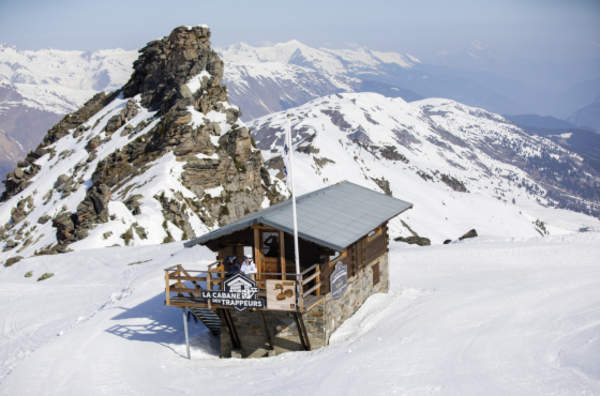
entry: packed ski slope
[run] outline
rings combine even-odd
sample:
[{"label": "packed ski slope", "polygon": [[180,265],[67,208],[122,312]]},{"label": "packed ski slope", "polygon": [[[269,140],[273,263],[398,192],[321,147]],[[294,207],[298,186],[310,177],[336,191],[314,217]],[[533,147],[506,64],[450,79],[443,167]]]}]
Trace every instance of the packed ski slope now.
[{"label": "packed ski slope", "polygon": [[[215,257],[203,248],[182,249],[181,243],[156,246],[109,248],[27,259],[0,272],[0,316],[2,336],[0,340],[0,395],[193,395],[199,392],[214,395],[307,395],[567,395],[600,394],[600,233],[594,232],[559,236],[528,238],[481,238],[450,245],[415,247],[391,241],[390,262],[390,293],[372,296],[335,334],[329,347],[310,352],[295,352],[258,360],[219,359],[219,342],[203,325],[190,322],[192,361],[186,360],[181,310],[163,305],[164,282],[162,269],[177,262],[202,268]],[[35,278],[48,270],[56,275],[38,283]],[[34,278],[24,278],[24,272],[34,270]]]}]

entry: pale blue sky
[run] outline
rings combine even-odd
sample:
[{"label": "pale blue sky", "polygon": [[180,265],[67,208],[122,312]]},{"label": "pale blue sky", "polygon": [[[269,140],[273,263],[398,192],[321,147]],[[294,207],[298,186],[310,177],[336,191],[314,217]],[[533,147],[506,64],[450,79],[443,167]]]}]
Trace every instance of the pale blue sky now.
[{"label": "pale blue sky", "polygon": [[522,57],[542,61],[550,60],[559,62],[600,57],[600,0],[495,0],[412,0],[408,1],[350,0],[333,2],[309,0],[297,1],[203,1],[107,0],[103,1],[59,0],[0,0],[0,40],[23,49],[37,49],[49,47],[64,49],[93,50],[111,48],[135,49],[154,39],[164,36],[177,26],[205,23],[211,27],[213,46],[223,46],[243,41],[255,46],[270,42],[280,42],[295,39],[314,47],[346,48],[353,45],[365,46],[371,49],[409,53],[425,60],[441,49],[463,49],[472,41],[479,41],[490,47]]}]

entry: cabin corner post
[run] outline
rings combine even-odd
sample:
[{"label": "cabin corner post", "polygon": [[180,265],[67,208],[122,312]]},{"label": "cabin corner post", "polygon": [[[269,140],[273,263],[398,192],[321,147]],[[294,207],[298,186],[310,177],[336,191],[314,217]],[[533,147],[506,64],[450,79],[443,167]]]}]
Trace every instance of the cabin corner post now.
[{"label": "cabin corner post", "polygon": [[316,272],[317,274],[315,282],[316,282],[316,288],[317,286],[315,293],[316,296],[320,296],[321,294],[321,275],[320,266],[317,266],[316,268]]},{"label": "cabin corner post", "polygon": [[167,270],[165,270],[166,291],[166,305],[169,306],[170,304],[170,286],[169,275],[169,271]]}]

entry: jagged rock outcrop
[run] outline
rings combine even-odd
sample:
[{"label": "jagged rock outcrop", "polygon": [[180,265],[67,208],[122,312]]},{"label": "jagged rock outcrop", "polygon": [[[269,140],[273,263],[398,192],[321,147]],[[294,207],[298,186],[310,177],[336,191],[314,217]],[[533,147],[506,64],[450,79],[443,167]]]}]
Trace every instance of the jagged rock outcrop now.
[{"label": "jagged rock outcrop", "polygon": [[88,190],[86,198],[78,205],[76,213],[64,212],[55,217],[52,222],[52,226],[57,229],[56,234],[57,242],[61,247],[65,247],[69,244],[87,237],[89,231],[95,224],[108,222],[108,205],[112,191],[105,185],[101,185]]},{"label": "jagged rock outcrop", "polygon": [[83,226],[98,223],[103,223],[107,221],[109,216],[108,209],[108,205],[111,195],[111,191],[109,187],[105,185],[100,185],[97,187],[93,187],[88,190],[86,198],[77,206],[77,223]]},{"label": "jagged rock outcrop", "polygon": [[[70,244],[91,237],[98,246],[130,245],[140,243],[158,243],[189,239],[218,226],[227,224],[266,205],[284,199],[279,184],[271,182],[260,152],[243,122],[239,121],[242,111],[228,101],[226,88],[222,83],[223,63],[209,45],[210,31],[204,26],[176,28],[168,37],[150,43],[142,49],[129,82],[115,94],[97,94],[82,108],[65,118],[49,131],[42,144],[24,160],[5,182],[7,190],[2,199],[7,200],[23,190],[32,197],[33,209],[12,197],[13,214],[4,216],[2,221],[7,223],[0,233],[6,250],[14,249],[25,255],[53,254],[68,251]],[[162,208],[162,216],[155,217],[157,202]],[[100,228],[100,232],[90,233],[92,228]]]},{"label": "jagged rock outcrop", "polygon": [[91,117],[113,100],[118,95],[118,91],[108,95],[104,91],[93,96],[84,106],[72,114],[68,114],[46,134],[43,141],[35,151],[29,152],[24,160],[18,164],[14,171],[8,174],[6,180],[2,181],[5,185],[5,190],[0,197],[0,202],[4,202],[21,192],[31,184],[30,179],[40,171],[41,167],[33,162],[49,152],[45,148],[71,133],[71,130],[80,131],[79,127]]},{"label": "jagged rock outcrop", "polygon": [[[138,138],[100,162],[93,176],[94,185],[104,184],[112,188],[138,173],[141,168],[168,152],[173,152],[178,161],[186,162],[181,179],[183,185],[202,199],[204,190],[224,186],[225,195],[220,202],[207,201],[205,207],[213,218],[223,225],[261,208],[265,190],[262,186],[261,168],[263,160],[259,150],[253,148],[249,131],[236,123],[242,112],[228,103],[226,87],[220,83],[223,73],[223,63],[210,47],[210,32],[207,28],[197,27],[191,28],[181,27],[174,30],[169,37],[149,43],[141,52],[140,58],[134,63],[134,74],[123,90],[126,97],[141,95],[140,103],[149,109],[158,111],[163,119],[143,138]],[[220,125],[204,117],[201,125],[189,125],[192,118],[191,110],[207,115],[211,111],[223,114],[230,131],[224,134]],[[191,78],[200,75],[203,71],[207,72],[199,80],[198,89],[192,93],[187,84]],[[89,142],[90,151],[97,147],[96,143]],[[219,137],[217,147],[210,137]]]},{"label": "jagged rock outcrop", "polygon": [[386,195],[392,196],[392,192],[389,185],[389,181],[383,177],[381,178],[371,178],[382,190]]},{"label": "jagged rock outcrop", "polygon": [[121,110],[120,114],[114,116],[109,119],[106,126],[106,130],[107,134],[112,134],[122,126],[136,116],[138,112],[138,108],[134,100],[129,100],[126,105],[126,107]]},{"label": "jagged rock outcrop", "polygon": [[133,215],[137,215],[141,214],[140,204],[139,200],[143,198],[143,195],[138,194],[133,196],[132,196],[125,201],[124,202],[125,206],[131,211]]},{"label": "jagged rock outcrop", "polygon": [[23,165],[23,167],[18,167],[12,172],[7,175],[7,179],[2,182],[5,184],[5,190],[0,197],[0,202],[3,202],[27,188],[31,183],[30,179],[38,173],[41,168],[39,165],[35,164],[28,165],[27,163],[19,163],[19,165]]},{"label": "jagged rock outcrop", "polygon": [[439,176],[441,181],[457,192],[469,192],[464,184],[464,183],[453,177],[445,174],[440,174]]},{"label": "jagged rock outcrop", "polygon": [[431,244],[431,240],[427,238],[417,236],[413,236],[409,237],[398,237],[393,240],[403,242],[409,244],[415,244],[419,246],[430,246]]},{"label": "jagged rock outcrop", "polygon": [[[125,97],[132,97],[141,93],[141,105],[151,110],[159,110],[162,116],[177,105],[185,107],[193,104],[198,109],[205,114],[217,103],[227,101],[226,88],[220,83],[223,76],[223,62],[210,47],[210,30],[206,27],[197,26],[192,28],[181,27],[174,30],[168,37],[150,42],[141,51],[140,57],[134,63],[134,74],[123,90]],[[203,81],[199,92],[191,92],[185,84],[194,76],[198,75],[203,71],[207,71],[210,77]]]},{"label": "jagged rock outcrop", "polygon": [[22,260],[24,258],[21,256],[14,256],[16,257],[12,257],[6,260],[5,267],[9,267]]},{"label": "jagged rock outcrop", "polygon": [[168,230],[167,222],[171,223],[182,231],[182,240],[187,240],[195,238],[196,236],[195,232],[191,226],[190,221],[190,217],[186,210],[188,206],[181,195],[176,194],[176,199],[169,199],[164,196],[155,196],[154,198],[158,200],[163,208],[162,212],[165,220],[163,226],[167,232],[168,236],[167,238],[172,238],[170,233]]},{"label": "jagged rock outcrop", "polygon": [[459,240],[461,240],[478,237],[478,234],[476,230],[474,229],[472,229],[460,237]]},{"label": "jagged rock outcrop", "polygon": [[28,213],[26,209],[31,209],[33,206],[33,200],[31,196],[30,196],[25,199],[23,199],[18,202],[16,207],[11,210],[12,220],[13,222],[13,226],[19,223],[25,219]]}]

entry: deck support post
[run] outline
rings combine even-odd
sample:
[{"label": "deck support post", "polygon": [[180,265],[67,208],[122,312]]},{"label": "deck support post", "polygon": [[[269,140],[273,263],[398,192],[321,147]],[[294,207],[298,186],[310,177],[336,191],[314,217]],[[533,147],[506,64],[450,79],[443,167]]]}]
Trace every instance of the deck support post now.
[{"label": "deck support post", "polygon": [[229,331],[229,335],[234,349],[241,349],[241,342],[231,316],[230,317],[229,313],[227,309],[221,309],[222,313],[225,320],[226,325]]},{"label": "deck support post", "polygon": [[262,311],[259,310],[258,312],[262,321],[267,338],[270,346],[271,350],[275,350],[272,340],[266,321],[262,312]]},{"label": "deck support post", "polygon": [[185,307],[181,307],[183,315],[184,328],[186,344],[187,354],[187,359],[191,361],[190,349],[189,336],[188,331],[188,327],[186,313],[186,309]]},{"label": "deck support post", "polygon": [[297,328],[299,336],[302,346],[305,351],[309,351],[311,348],[309,339],[304,324],[301,314],[297,312],[295,312],[295,316]]}]

